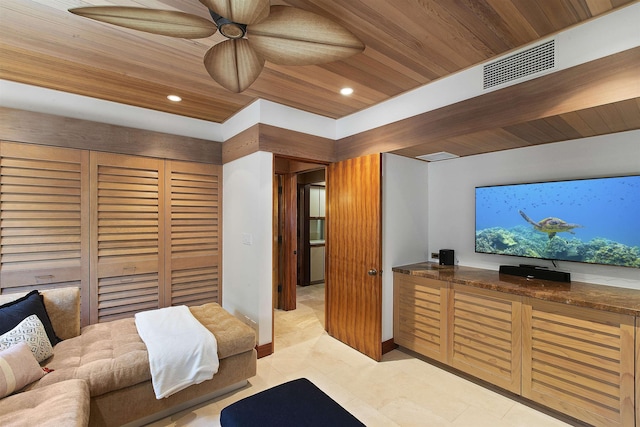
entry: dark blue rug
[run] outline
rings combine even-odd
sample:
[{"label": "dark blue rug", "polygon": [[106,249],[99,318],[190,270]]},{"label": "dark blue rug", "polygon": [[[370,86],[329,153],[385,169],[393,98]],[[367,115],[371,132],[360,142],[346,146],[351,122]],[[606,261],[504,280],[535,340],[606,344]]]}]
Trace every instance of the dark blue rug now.
[{"label": "dark blue rug", "polygon": [[222,427],[280,427],[284,426],[315,427],[338,426],[342,427],[357,426],[365,426],[361,422],[332,399],[306,378],[302,378],[288,382],[248,397],[232,404],[222,410],[220,420]]}]

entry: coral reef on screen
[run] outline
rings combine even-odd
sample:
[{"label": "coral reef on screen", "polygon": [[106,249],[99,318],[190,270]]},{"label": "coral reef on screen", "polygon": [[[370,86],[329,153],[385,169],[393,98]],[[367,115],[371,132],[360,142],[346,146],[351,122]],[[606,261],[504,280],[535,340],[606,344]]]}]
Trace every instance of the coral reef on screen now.
[{"label": "coral reef on screen", "polygon": [[590,263],[623,266],[640,268],[640,246],[629,246],[601,237],[597,237],[587,241],[574,237],[564,237],[559,234],[550,239],[546,233],[541,233],[527,226],[517,226],[509,229],[494,227],[476,231],[476,252],[501,254],[537,258],[584,262]]}]

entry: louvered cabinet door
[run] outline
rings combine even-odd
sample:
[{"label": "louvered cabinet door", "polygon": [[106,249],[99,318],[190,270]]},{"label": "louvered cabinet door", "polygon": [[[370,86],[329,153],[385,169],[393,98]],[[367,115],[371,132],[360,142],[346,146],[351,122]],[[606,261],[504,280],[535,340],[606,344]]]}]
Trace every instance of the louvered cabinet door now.
[{"label": "louvered cabinet door", "polygon": [[449,365],[517,394],[521,392],[521,298],[520,296],[455,284],[450,292],[448,312],[450,328],[448,332],[449,343],[448,352]]},{"label": "louvered cabinet door", "polygon": [[634,317],[551,302],[527,299],[523,308],[523,396],[565,413],[595,426],[634,426],[634,416]]},{"label": "louvered cabinet door", "polygon": [[220,301],[221,231],[221,166],[188,162],[166,161],[165,177],[166,183],[165,216],[165,277],[167,284],[165,291],[165,305],[197,305],[209,302],[216,302]]},{"label": "louvered cabinet door", "polygon": [[[89,151],[4,142],[0,142],[0,287],[1,293],[68,286],[73,286],[88,289],[89,275],[89,247],[88,243],[89,227],[88,203],[89,187]],[[88,323],[88,312],[83,305],[83,324]],[[83,292],[83,300],[89,297]]]},{"label": "louvered cabinet door", "polygon": [[394,343],[441,362],[446,362],[446,347],[447,339],[446,334],[447,282],[394,272]]},{"label": "louvered cabinet door", "polygon": [[96,152],[91,153],[91,323],[106,321],[133,316],[136,312],[161,307],[163,299],[163,271],[160,263],[164,258],[163,221],[164,160]]}]

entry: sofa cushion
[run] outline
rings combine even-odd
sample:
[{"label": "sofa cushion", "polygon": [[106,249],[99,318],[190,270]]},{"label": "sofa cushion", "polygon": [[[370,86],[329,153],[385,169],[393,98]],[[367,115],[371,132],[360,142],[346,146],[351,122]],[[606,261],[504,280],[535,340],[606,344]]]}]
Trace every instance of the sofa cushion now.
[{"label": "sofa cushion", "polygon": [[42,297],[36,289],[22,297],[0,306],[0,334],[4,334],[14,328],[27,317],[33,314],[37,315],[40,320],[43,324],[52,347],[60,341],[56,335],[45,307]]},{"label": "sofa cushion", "polygon": [[48,374],[37,383],[35,387],[40,387],[74,378],[85,380],[88,384],[91,396],[95,396],[147,381],[151,378],[146,347],[138,335],[133,318],[129,318],[91,325],[83,328],[80,336],[60,342],[54,349],[54,355],[47,361],[47,366],[55,371]]},{"label": "sofa cushion", "polygon": [[23,342],[15,345],[7,349],[0,351],[0,399],[7,396],[33,382],[41,378],[44,374],[44,372],[35,358],[27,344]]},{"label": "sofa cushion", "polygon": [[208,329],[213,333],[217,340],[219,360],[227,357],[242,353],[253,349],[256,344],[256,335],[254,329],[245,324],[225,310],[221,306],[216,303],[209,303],[189,308],[193,315]]},{"label": "sofa cushion", "polygon": [[16,427],[48,426],[55,427],[63,426],[68,427],[76,427],[87,426],[89,422],[89,408],[90,402],[88,388],[85,382],[81,380],[69,380],[43,388],[16,394],[0,400],[0,425]]},{"label": "sofa cushion", "polygon": [[14,328],[6,333],[0,336],[0,350],[6,349],[19,343],[26,343],[38,362],[42,362],[48,358],[53,354],[53,349],[42,323],[38,317],[34,314],[27,317]]},{"label": "sofa cushion", "polygon": [[41,291],[44,303],[46,309],[56,334],[62,340],[74,337],[80,335],[81,324],[80,301],[80,289],[77,287],[66,287],[64,288],[49,289]]},{"label": "sofa cushion", "polygon": [[[77,287],[65,287],[61,288],[46,289],[39,292],[41,293],[45,308],[57,337],[62,340],[74,337],[79,335],[81,326],[80,299],[80,289]],[[24,292],[10,293],[0,294],[0,305],[6,304],[16,300],[26,295]]]}]

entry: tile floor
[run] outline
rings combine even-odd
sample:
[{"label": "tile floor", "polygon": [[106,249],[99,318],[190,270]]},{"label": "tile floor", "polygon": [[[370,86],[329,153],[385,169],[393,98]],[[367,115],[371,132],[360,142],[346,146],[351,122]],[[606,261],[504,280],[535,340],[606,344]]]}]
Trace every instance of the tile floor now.
[{"label": "tile floor", "polygon": [[238,391],[150,424],[154,427],[176,426],[219,426],[219,415],[222,408],[242,398],[292,379],[305,376],[369,427],[414,426],[451,427],[557,427],[570,425],[556,419],[434,366],[398,350],[387,353],[379,364],[327,335],[324,329],[324,285],[313,285],[298,289],[298,309],[289,312],[275,311],[275,353],[258,361],[257,375],[249,380],[250,385]]}]

